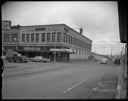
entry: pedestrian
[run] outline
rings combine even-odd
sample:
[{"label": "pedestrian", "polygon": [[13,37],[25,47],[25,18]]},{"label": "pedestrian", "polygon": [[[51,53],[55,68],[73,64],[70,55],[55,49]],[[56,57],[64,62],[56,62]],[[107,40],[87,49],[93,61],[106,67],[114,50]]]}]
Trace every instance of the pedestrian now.
[{"label": "pedestrian", "polygon": [[3,73],[4,67],[4,63],[2,58],[0,58],[1,70],[1,75]]}]

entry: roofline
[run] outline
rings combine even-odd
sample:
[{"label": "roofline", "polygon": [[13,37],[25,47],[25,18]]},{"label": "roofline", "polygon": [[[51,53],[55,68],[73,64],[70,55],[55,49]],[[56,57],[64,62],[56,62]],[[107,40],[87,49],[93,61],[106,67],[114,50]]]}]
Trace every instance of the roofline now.
[{"label": "roofline", "polygon": [[2,20],[2,22],[12,22],[9,20]]},{"label": "roofline", "polygon": [[20,24],[20,27],[34,27],[43,26],[47,26],[60,25],[65,25],[63,24],[48,24],[46,25],[33,25],[21,26]]},{"label": "roofline", "polygon": [[45,26],[50,26],[59,25],[63,25],[69,28],[75,32],[79,35],[80,35],[92,42],[92,40],[91,40],[78,32],[72,28],[67,25],[63,23],[59,24],[53,24],[41,25],[32,25],[22,26],[18,25],[21,27],[32,27]]},{"label": "roofline", "polygon": [[65,24],[64,25],[66,26],[77,33],[78,34],[82,36],[92,42],[92,40],[91,40],[78,32],[72,28],[68,26]]}]

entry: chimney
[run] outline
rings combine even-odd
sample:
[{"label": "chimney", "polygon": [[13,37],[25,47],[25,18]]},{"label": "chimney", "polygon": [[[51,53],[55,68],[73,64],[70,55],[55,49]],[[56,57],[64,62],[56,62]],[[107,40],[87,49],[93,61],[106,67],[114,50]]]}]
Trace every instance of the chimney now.
[{"label": "chimney", "polygon": [[83,32],[83,28],[80,28],[80,34],[84,33]]}]

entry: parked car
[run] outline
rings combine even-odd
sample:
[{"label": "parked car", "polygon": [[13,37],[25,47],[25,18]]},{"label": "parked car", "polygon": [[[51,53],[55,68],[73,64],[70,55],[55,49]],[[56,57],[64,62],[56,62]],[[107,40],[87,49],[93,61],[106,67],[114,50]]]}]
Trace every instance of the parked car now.
[{"label": "parked car", "polygon": [[98,57],[97,59],[95,56],[94,61],[98,61]]},{"label": "parked car", "polygon": [[20,62],[24,63],[25,61],[25,63],[29,61],[28,60],[27,57],[23,56],[16,56],[12,57],[11,63],[12,62]]},{"label": "parked car", "polygon": [[34,56],[36,57],[32,58],[32,61],[35,62],[46,62],[44,63],[49,62],[50,62],[50,59],[44,58],[40,56]]},{"label": "parked car", "polygon": [[100,62],[102,64],[107,64],[107,59],[106,58],[102,58]]}]

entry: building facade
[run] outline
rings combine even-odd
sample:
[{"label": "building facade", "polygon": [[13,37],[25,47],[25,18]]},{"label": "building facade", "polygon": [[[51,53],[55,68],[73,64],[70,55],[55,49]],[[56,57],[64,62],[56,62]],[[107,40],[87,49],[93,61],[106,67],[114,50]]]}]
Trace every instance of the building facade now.
[{"label": "building facade", "polygon": [[7,50],[8,49],[12,49],[17,51],[17,49],[19,45],[19,41],[20,37],[19,38],[20,31],[20,27],[18,26],[11,26],[11,21],[2,21],[2,51],[3,49],[2,55],[5,55],[5,53]]},{"label": "building facade", "polygon": [[[10,38],[8,34],[8,36],[9,38],[7,43],[5,39],[3,42],[3,46],[6,51],[9,47],[14,49],[16,51],[28,57],[41,56],[45,57],[43,58],[48,58],[52,61],[56,60],[57,61],[68,61],[72,59],[83,59],[88,58],[88,57],[91,53],[92,41],[78,32],[74,30],[68,26],[64,24],[54,24],[50,25],[44,25],[26,26],[11,26],[10,33]],[[3,32],[3,37],[7,36],[4,33]]]}]

